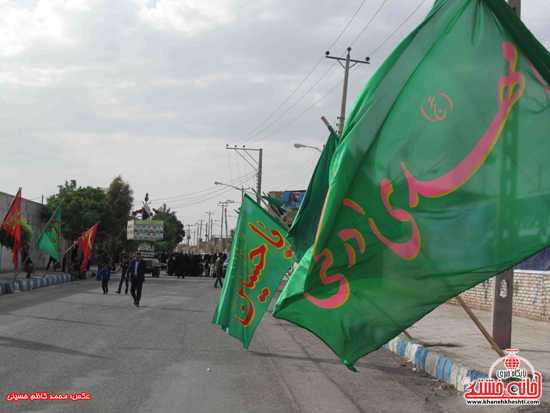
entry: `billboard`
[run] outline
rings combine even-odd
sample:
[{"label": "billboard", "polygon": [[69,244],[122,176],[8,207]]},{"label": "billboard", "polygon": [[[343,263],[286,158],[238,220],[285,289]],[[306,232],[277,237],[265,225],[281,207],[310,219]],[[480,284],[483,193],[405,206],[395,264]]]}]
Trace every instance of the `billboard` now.
[{"label": "billboard", "polygon": [[282,194],[282,200],[286,202],[281,208],[288,211],[290,210],[299,208],[303,199],[305,195],[305,191],[284,191]]},{"label": "billboard", "polygon": [[163,240],[164,236],[164,221],[138,220],[137,219],[128,221],[127,230],[127,240],[144,240],[152,242],[156,241]]}]

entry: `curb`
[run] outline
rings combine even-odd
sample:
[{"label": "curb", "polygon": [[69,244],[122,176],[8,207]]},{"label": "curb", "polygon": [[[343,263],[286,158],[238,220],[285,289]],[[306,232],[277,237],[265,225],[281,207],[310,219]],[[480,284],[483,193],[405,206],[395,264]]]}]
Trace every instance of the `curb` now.
[{"label": "curb", "polygon": [[467,376],[472,381],[482,378],[489,377],[483,373],[470,368],[463,364],[449,359],[410,340],[400,337],[396,337],[386,344],[383,347],[405,358],[419,368],[423,370],[432,376],[453,386],[460,392],[464,392],[464,386],[463,381]]},{"label": "curb", "polygon": [[11,282],[3,284],[0,284],[0,295],[9,294],[16,292],[20,292],[42,287],[71,281],[73,280],[73,276],[69,274],[62,274],[60,275],[54,275],[44,278],[26,279],[28,280]]}]

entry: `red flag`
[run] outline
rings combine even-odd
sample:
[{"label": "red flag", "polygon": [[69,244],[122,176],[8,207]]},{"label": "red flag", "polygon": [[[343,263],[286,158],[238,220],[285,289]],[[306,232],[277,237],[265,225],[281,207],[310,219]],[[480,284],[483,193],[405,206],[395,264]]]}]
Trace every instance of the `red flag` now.
[{"label": "red flag", "polygon": [[2,226],[10,235],[14,237],[13,257],[12,262],[14,263],[16,271],[18,268],[18,251],[20,247],[21,243],[21,189],[20,187],[14,199],[2,225]]},{"label": "red flag", "polygon": [[96,235],[98,222],[89,230],[82,236],[78,240],[79,245],[84,253],[84,260],[80,269],[81,274],[86,268],[92,251],[94,241]]}]

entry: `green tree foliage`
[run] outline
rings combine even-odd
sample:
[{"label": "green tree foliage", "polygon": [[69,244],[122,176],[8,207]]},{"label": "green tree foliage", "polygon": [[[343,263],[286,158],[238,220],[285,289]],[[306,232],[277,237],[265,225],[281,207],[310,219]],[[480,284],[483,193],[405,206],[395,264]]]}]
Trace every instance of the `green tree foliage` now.
[{"label": "green tree foliage", "polygon": [[[28,225],[26,220],[24,218],[21,222],[21,249],[31,244],[33,237],[32,228]],[[6,231],[2,228],[0,231],[0,244],[9,249],[13,251],[14,241],[14,237],[12,236]]]},{"label": "green tree foliage", "polygon": [[176,246],[183,240],[184,230],[183,224],[177,219],[175,211],[171,211],[165,203],[158,210],[160,214],[154,215],[153,220],[164,221],[164,240],[155,243],[155,251],[173,251]]},{"label": "green tree foliage", "polygon": [[115,253],[120,252],[127,244],[127,226],[128,218],[131,212],[134,201],[133,192],[129,183],[123,180],[122,176],[115,177],[105,192],[105,200],[108,206],[111,210],[117,222],[117,229],[110,235],[108,242],[109,250]]},{"label": "green tree foliage", "polygon": [[106,200],[106,192],[103,188],[87,186],[88,187],[77,187],[76,181],[73,180],[69,183],[67,182],[63,185],[58,186],[59,190],[58,194],[49,197],[45,206],[43,218],[45,221],[49,219],[62,200],[64,200],[61,212],[62,218],[62,234],[65,239],[72,241],[76,241],[79,237],[96,223],[100,221],[95,241],[97,245],[105,244],[113,234],[116,234],[120,225]]}]

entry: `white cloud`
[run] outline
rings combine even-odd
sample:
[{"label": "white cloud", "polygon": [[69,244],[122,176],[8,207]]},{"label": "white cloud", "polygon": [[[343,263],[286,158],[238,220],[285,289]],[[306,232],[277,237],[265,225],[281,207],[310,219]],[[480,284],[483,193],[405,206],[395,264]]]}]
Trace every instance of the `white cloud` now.
[{"label": "white cloud", "polygon": [[17,63],[9,64],[0,64],[0,85],[15,87],[54,87],[59,85],[71,75],[86,70],[86,68],[81,66],[71,66],[59,68],[49,66],[37,67],[29,65]]},{"label": "white cloud", "polygon": [[160,0],[153,9],[148,7],[148,1],[140,0],[141,8],[138,14],[140,18],[152,28],[163,30],[171,30],[185,34],[189,36],[195,36],[203,32],[211,30],[218,26],[228,24],[235,20],[236,16],[233,9],[233,2],[229,0],[212,0],[206,1],[182,0]]},{"label": "white cloud", "polygon": [[74,44],[76,39],[70,35],[71,22],[76,15],[90,10],[88,4],[90,0],[40,0],[34,10],[17,7],[16,3],[6,1],[0,2],[0,56],[9,57],[20,55],[28,49],[35,46],[40,45],[47,47],[58,46],[66,46]]}]

